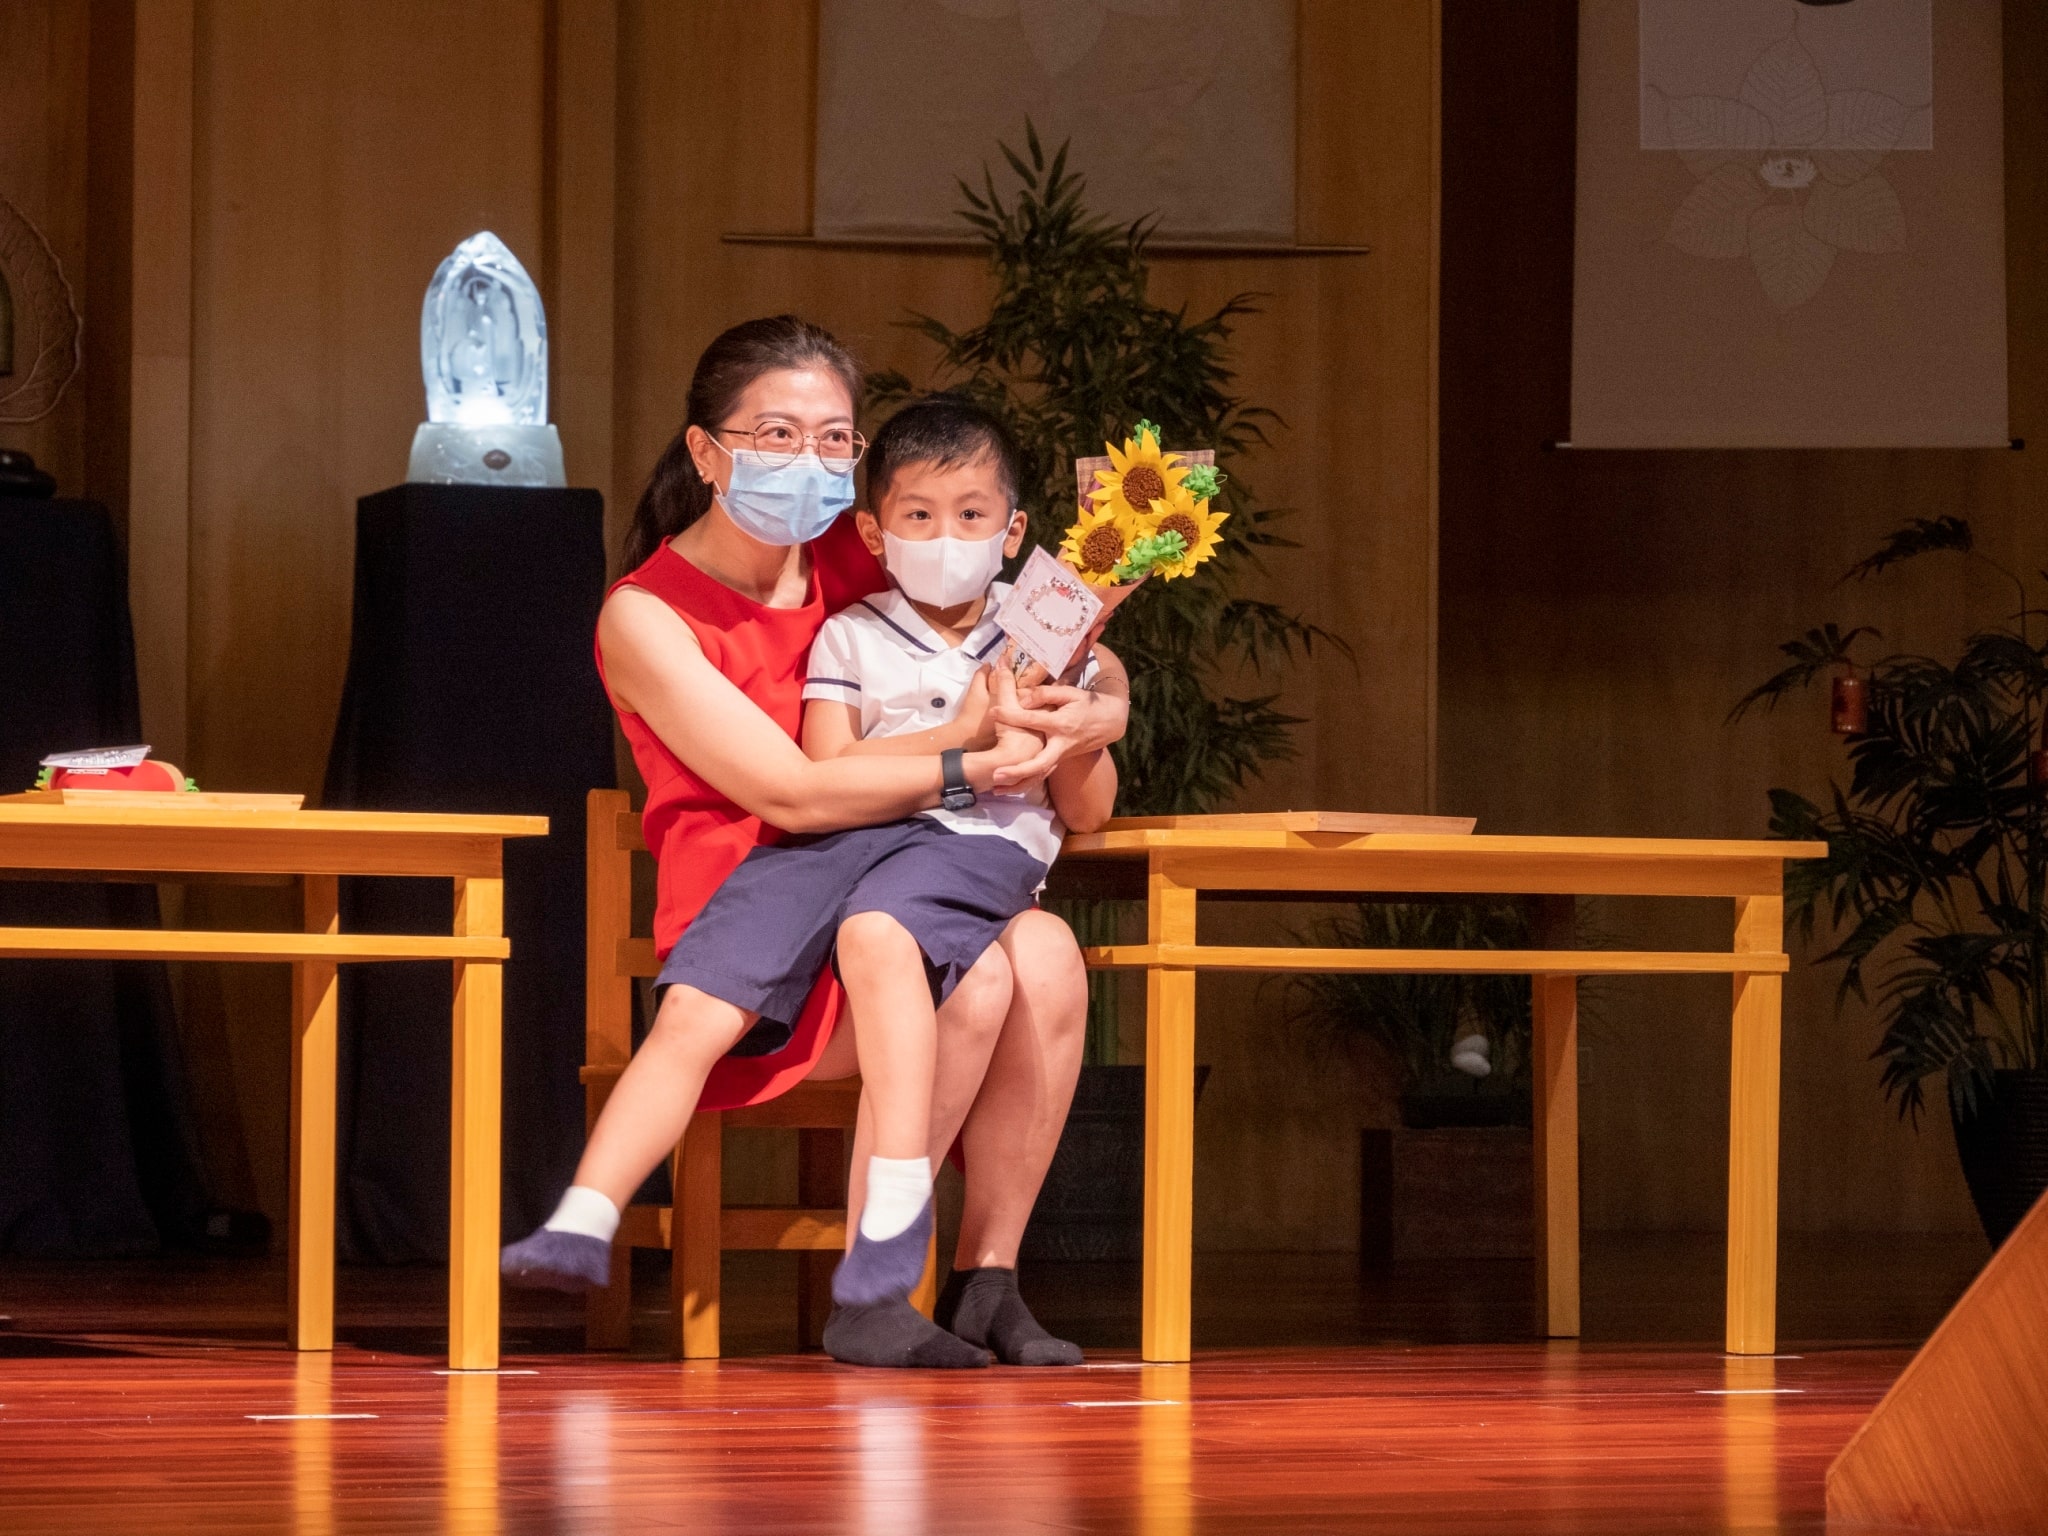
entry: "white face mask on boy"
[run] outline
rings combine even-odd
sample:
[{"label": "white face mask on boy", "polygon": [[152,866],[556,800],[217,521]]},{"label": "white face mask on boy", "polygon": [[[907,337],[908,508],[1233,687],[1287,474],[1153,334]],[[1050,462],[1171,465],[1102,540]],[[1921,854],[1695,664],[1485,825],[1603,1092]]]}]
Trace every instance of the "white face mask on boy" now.
[{"label": "white face mask on boy", "polygon": [[985,539],[966,539],[946,536],[914,541],[882,531],[886,571],[911,600],[942,610],[963,605],[982,595],[1002,569],[1006,539],[1002,530]]}]

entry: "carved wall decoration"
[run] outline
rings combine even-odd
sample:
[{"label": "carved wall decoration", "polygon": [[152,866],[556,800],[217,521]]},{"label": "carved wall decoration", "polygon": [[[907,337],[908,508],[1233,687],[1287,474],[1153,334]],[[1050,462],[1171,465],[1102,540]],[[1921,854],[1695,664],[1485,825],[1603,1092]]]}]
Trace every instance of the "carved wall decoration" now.
[{"label": "carved wall decoration", "polygon": [[0,196],[0,423],[30,423],[52,412],[81,361],[81,321],[69,283],[52,248],[39,229],[8,200]]}]

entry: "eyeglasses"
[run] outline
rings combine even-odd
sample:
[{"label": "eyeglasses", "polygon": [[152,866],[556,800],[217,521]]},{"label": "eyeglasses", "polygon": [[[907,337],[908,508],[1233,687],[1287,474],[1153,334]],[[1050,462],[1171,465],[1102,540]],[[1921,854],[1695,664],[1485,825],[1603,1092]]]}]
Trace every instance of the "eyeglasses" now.
[{"label": "eyeglasses", "polygon": [[713,432],[750,438],[754,450],[770,468],[780,468],[794,462],[810,446],[828,471],[837,475],[850,476],[868,447],[866,437],[851,428],[833,427],[816,434],[805,433],[794,423],[769,419],[753,428],[716,428]]}]

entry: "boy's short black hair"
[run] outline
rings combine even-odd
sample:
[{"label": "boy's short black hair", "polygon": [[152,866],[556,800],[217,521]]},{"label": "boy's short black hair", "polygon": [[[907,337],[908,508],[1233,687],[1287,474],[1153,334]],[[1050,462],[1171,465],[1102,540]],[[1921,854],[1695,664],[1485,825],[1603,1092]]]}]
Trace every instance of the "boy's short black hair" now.
[{"label": "boy's short black hair", "polygon": [[878,430],[867,452],[867,506],[877,510],[896,473],[907,464],[930,463],[943,470],[993,456],[1008,499],[1006,511],[1016,505],[1021,471],[1018,450],[1000,421],[991,413],[958,394],[940,392],[903,407]]}]

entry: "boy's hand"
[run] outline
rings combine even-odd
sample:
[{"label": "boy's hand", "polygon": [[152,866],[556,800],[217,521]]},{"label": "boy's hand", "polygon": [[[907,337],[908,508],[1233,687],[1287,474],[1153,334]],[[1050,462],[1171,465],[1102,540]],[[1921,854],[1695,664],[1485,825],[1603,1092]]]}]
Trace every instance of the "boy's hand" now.
[{"label": "boy's hand", "polygon": [[995,666],[987,671],[990,700],[989,716],[995,739],[993,753],[995,789],[1016,791],[1044,777],[1049,768],[1031,768],[1045,754],[1046,742],[1030,723],[1005,720],[1007,716],[1016,714],[1017,686],[1007,649]]}]

